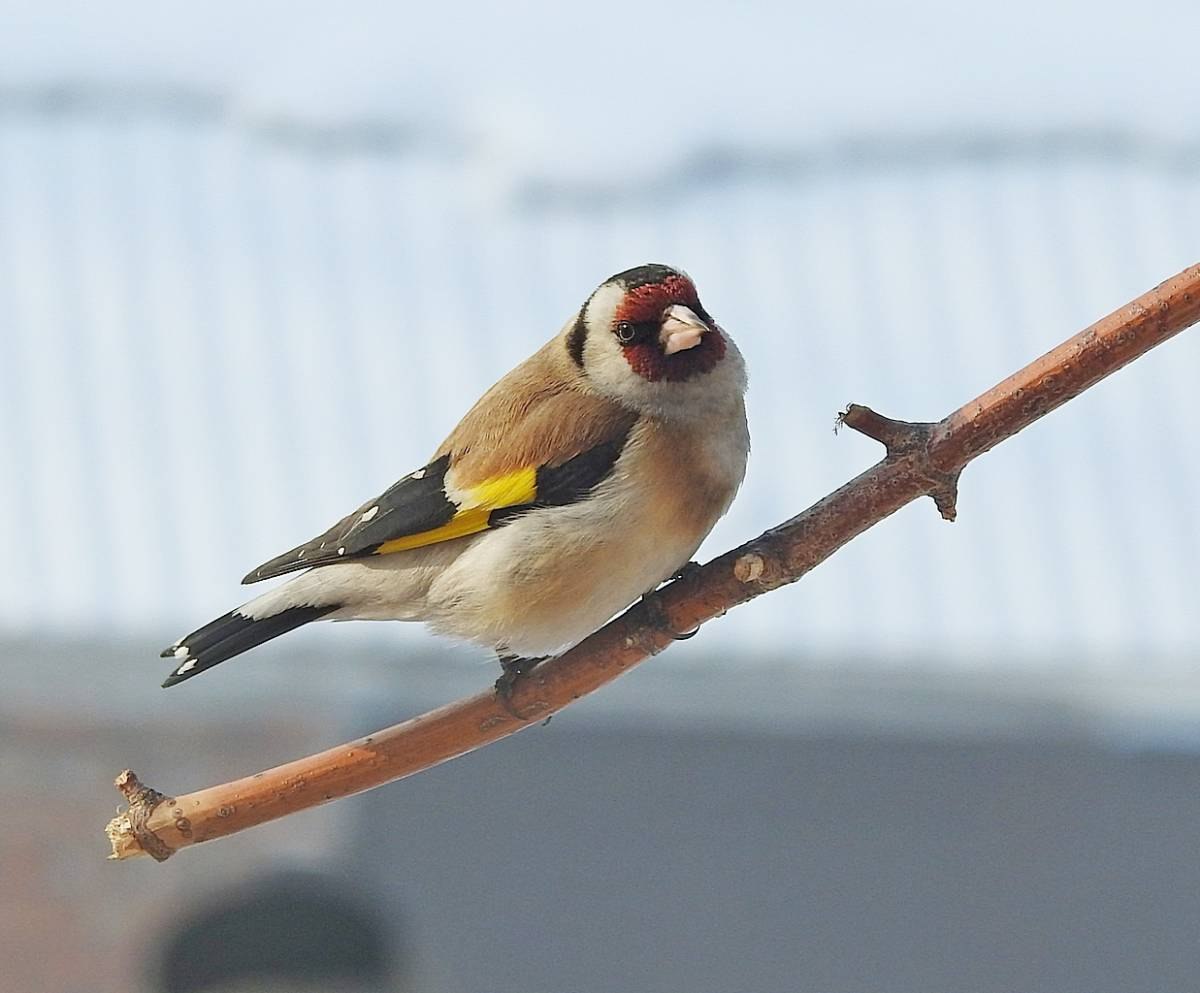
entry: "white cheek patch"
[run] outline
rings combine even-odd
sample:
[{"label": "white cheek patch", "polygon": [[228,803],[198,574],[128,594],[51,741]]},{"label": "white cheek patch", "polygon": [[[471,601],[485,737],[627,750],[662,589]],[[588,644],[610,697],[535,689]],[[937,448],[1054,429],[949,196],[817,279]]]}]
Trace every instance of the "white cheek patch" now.
[{"label": "white cheek patch", "polygon": [[593,294],[588,303],[586,311],[586,323],[591,331],[599,332],[611,329],[617,310],[624,296],[624,291],[618,284],[610,284],[599,287]]},{"label": "white cheek patch", "polygon": [[589,300],[585,313],[588,334],[584,349],[584,367],[589,377],[604,393],[626,400],[629,389],[637,390],[638,386],[620,346],[612,332],[617,310],[624,297],[624,290],[617,284],[608,284],[600,287]]}]

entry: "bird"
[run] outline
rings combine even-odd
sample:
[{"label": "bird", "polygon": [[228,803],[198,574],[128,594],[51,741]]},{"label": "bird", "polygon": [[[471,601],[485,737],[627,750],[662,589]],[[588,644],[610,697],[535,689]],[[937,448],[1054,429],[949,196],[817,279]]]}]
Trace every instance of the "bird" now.
[{"label": "bird", "polygon": [[503,669],[498,688],[508,687],[535,664],[576,644],[616,614],[679,573],[730,506],[745,476],[750,444],[745,404],[747,369],[735,342],[701,304],[694,281],[679,268],[647,263],[615,274],[599,285],[552,339],[483,394],[427,462],[314,538],[258,566],[242,580],[244,585],[300,573],[176,641],[161,653],[174,666],[162,686],[171,687],[280,635],[319,619],[423,621],[434,633],[494,649]]}]

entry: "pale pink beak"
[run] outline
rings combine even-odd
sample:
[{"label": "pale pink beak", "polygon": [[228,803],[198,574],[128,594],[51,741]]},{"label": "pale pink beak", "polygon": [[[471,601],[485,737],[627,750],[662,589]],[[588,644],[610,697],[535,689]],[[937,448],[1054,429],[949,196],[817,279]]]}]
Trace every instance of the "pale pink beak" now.
[{"label": "pale pink beak", "polygon": [[668,308],[665,312],[661,327],[660,338],[665,356],[692,348],[700,344],[703,336],[709,329],[708,325],[689,308],[683,305],[675,304]]}]

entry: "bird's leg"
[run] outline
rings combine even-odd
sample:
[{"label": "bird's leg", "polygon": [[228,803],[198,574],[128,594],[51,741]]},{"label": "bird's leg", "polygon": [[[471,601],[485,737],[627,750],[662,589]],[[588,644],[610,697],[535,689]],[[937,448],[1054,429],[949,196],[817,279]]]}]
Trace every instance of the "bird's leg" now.
[{"label": "bird's leg", "polygon": [[680,579],[690,579],[701,568],[699,561],[685,562],[671,578],[666,580],[658,589],[650,590],[642,593],[642,605],[652,620],[678,642],[685,642],[690,638],[695,638],[700,628],[679,634],[671,630],[671,625],[667,623],[666,615],[658,598],[658,592],[669,583],[673,583]]},{"label": "bird's leg", "polygon": [[690,578],[701,568],[700,564],[694,561],[690,561],[686,563],[658,588],[647,592],[642,595],[641,602],[650,617],[669,633],[675,641],[687,640],[695,636],[700,631],[698,627],[692,631],[680,634],[671,630],[657,597],[656,593],[669,583]]},{"label": "bird's leg", "polygon": [[513,688],[519,679],[532,670],[535,666],[544,661],[548,657],[539,657],[529,658],[498,652],[498,660],[503,671],[501,676],[496,680],[495,689],[500,696],[506,699],[511,696]]},{"label": "bird's leg", "polygon": [[678,633],[672,630],[669,624],[657,595],[657,590],[647,591],[642,596],[640,602],[650,619],[667,633],[675,641],[687,640],[695,636],[699,630],[699,626],[690,632]]},{"label": "bird's leg", "polygon": [[675,581],[688,579],[696,573],[701,567],[700,563],[693,560],[686,563],[674,574],[671,576],[669,581]]}]

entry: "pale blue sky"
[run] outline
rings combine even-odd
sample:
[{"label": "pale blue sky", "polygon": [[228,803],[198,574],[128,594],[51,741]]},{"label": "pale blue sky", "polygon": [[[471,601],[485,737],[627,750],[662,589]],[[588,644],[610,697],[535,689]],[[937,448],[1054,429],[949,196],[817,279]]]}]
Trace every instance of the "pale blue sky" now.
[{"label": "pale blue sky", "polygon": [[0,85],[83,78],[128,84],[168,81],[227,94],[237,114],[321,122],[380,117],[417,125],[477,153],[488,172],[501,176],[647,176],[713,145],[788,148],[837,136],[942,131],[1017,131],[1062,127],[1113,127],[1156,138],[1197,137],[1200,76],[1195,70],[1195,39],[1200,36],[1200,3],[1016,2],[997,4],[927,0],[898,4],[851,2],[650,3],[628,0],[589,4],[459,2],[452,4],[242,2],[105,4],[71,0],[5,4],[0,42]]}]

